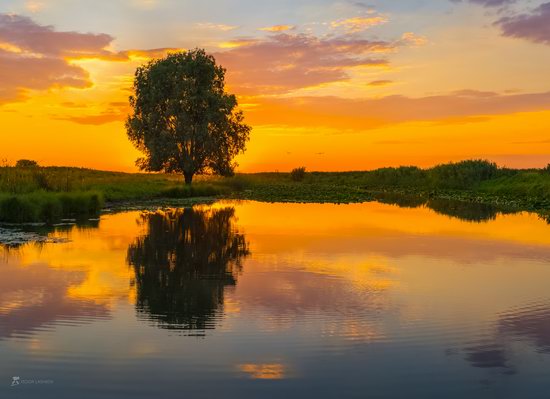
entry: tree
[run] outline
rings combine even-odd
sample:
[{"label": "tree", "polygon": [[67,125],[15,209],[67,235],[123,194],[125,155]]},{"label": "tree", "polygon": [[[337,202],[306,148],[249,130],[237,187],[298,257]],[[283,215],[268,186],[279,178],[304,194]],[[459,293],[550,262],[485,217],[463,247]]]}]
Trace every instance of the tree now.
[{"label": "tree", "polygon": [[128,137],[138,150],[144,153],[144,157],[137,160],[136,164],[144,171],[162,171],[168,173],[183,173],[186,184],[191,184],[194,174],[211,173],[231,177],[237,165],[234,161],[235,156],[245,151],[251,128],[245,124],[242,111],[238,110],[236,97],[225,92],[225,69],[217,64],[213,56],[209,55],[201,48],[189,51],[169,54],[165,58],[153,60],[136,70],[133,89],[135,94],[130,97],[130,105],[133,110],[126,123]]}]

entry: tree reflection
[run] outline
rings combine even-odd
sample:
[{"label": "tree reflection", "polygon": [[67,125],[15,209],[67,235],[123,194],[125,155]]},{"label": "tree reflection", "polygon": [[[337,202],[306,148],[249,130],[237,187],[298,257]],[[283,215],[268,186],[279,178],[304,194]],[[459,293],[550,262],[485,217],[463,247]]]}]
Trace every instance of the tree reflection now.
[{"label": "tree reflection", "polygon": [[223,304],[225,287],[235,285],[237,276],[241,268],[241,260],[250,253],[244,236],[234,229],[235,209],[229,207],[221,209],[188,208],[144,214],[139,221],[147,226],[147,234],[138,238],[128,249],[127,261],[134,269],[137,288],[137,300],[136,305],[138,312],[154,320],[163,328],[190,329],[205,329],[212,328]]},{"label": "tree reflection", "polygon": [[470,201],[465,201],[453,199],[433,198],[427,195],[418,195],[402,193],[386,192],[376,193],[374,197],[376,201],[387,204],[394,205],[404,208],[409,208],[426,207],[440,214],[456,218],[464,221],[473,222],[488,222],[496,219],[499,214],[503,214],[514,213],[506,209],[489,204]]}]

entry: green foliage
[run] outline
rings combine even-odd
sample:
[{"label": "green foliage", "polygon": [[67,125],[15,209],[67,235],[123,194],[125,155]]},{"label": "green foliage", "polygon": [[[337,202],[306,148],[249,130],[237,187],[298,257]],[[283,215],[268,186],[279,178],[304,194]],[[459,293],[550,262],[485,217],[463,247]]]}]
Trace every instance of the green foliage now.
[{"label": "green foliage", "polygon": [[427,183],[427,175],[425,171],[415,166],[404,166],[396,168],[382,168],[369,172],[365,172],[365,184],[370,187],[404,187],[425,186]]},{"label": "green foliage", "polygon": [[133,89],[135,94],[129,98],[133,113],[128,119],[126,125],[128,136],[137,149],[144,153],[144,157],[138,160],[137,164],[142,170],[184,173],[186,183],[191,183],[193,175],[209,173],[225,176],[232,176],[236,165],[234,159],[237,154],[244,152],[246,143],[249,138],[250,127],[244,123],[243,113],[237,109],[237,100],[235,96],[225,92],[225,69],[218,65],[213,57],[200,48],[191,51],[169,54],[166,58],[154,60],[136,70]]},{"label": "green foliage", "polygon": [[29,199],[25,197],[11,196],[0,200],[0,220],[4,222],[15,223],[28,222],[32,222],[36,220],[38,215],[37,209]]},{"label": "green foliage", "polygon": [[197,184],[193,185],[190,185],[174,187],[162,191],[160,197],[173,198],[180,198],[203,197],[208,197],[220,195],[222,190],[220,188],[210,184]]},{"label": "green foliage", "polygon": [[297,167],[299,168],[294,168],[290,173],[291,179],[296,182],[303,181],[306,175],[306,168],[304,167]]},{"label": "green foliage", "polygon": [[428,174],[432,187],[443,189],[472,189],[480,183],[491,179],[497,177],[498,173],[497,164],[482,160],[468,160],[463,162],[445,164],[436,166],[428,171]]},{"label": "green foliage", "polygon": [[16,223],[33,222],[39,222],[54,223],[63,218],[84,218],[98,215],[103,206],[103,200],[101,194],[94,192],[50,193],[39,191],[28,194],[12,195],[0,195],[0,222]]},{"label": "green foliage", "polygon": [[[109,202],[159,199],[163,197],[178,198],[228,197],[266,201],[303,202],[330,202],[337,203],[360,202],[375,198],[384,202],[408,206],[417,206],[424,204],[438,210],[443,209],[434,199],[494,204],[508,208],[541,211],[550,210],[550,174],[545,169],[531,170],[494,169],[494,165],[481,161],[470,161],[424,169],[413,167],[387,168],[364,172],[308,172],[302,184],[297,184],[292,181],[291,173],[238,174],[232,177],[198,176],[196,184],[189,186],[183,186],[183,177],[171,174],[155,174],[108,172],[77,168],[47,167],[30,168],[0,167],[0,222],[43,221],[53,223],[61,217],[77,217],[88,214],[93,215],[99,212],[104,200]],[[453,204],[447,214],[464,213],[457,204]],[[37,173],[45,176],[46,184],[36,179]],[[489,217],[491,210],[480,209],[478,214],[485,214]]]}]

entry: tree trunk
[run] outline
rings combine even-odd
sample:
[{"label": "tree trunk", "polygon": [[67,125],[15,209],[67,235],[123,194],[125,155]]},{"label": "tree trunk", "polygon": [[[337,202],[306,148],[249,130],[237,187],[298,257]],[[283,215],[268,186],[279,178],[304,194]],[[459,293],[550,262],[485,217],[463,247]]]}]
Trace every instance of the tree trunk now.
[{"label": "tree trunk", "polygon": [[186,185],[190,185],[192,183],[193,175],[192,173],[184,173],[184,177],[185,183]]}]

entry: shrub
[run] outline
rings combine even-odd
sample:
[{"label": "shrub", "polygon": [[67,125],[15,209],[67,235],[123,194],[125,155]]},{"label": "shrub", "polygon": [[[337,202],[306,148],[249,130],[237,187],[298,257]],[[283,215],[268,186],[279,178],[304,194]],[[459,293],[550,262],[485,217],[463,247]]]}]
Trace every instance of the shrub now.
[{"label": "shrub", "polygon": [[291,179],[296,182],[301,181],[305,178],[306,172],[306,168],[304,167],[297,167],[299,168],[294,168],[290,173]]},{"label": "shrub", "polygon": [[33,168],[38,167],[38,163],[36,161],[32,160],[25,159],[21,159],[17,161],[15,167],[20,168]]}]

